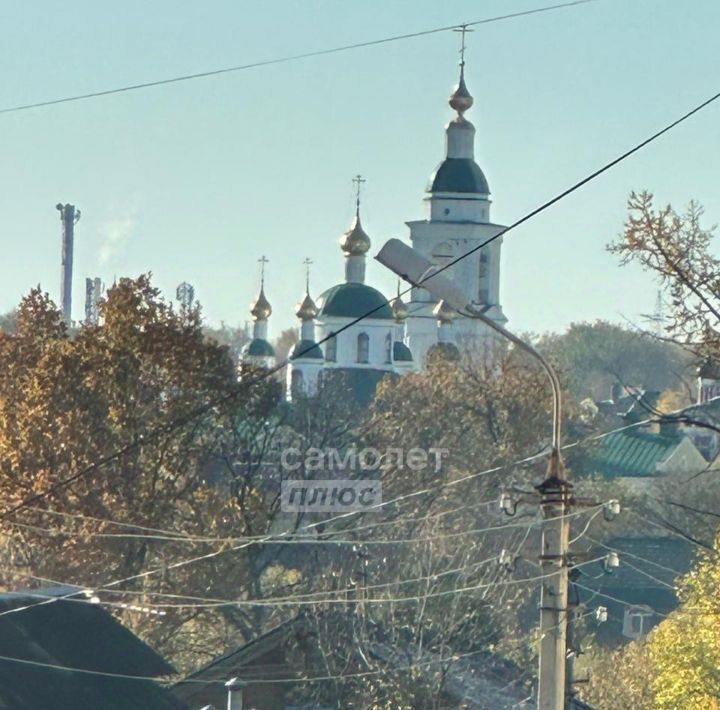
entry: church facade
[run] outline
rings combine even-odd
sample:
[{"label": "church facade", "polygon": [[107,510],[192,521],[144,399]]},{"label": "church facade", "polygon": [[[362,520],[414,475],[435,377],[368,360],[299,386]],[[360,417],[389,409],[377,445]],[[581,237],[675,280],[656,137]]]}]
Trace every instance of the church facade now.
[{"label": "church facade", "polygon": [[[323,379],[342,373],[353,389],[371,392],[378,380],[390,373],[397,375],[422,368],[432,356],[459,359],[461,351],[488,347],[495,336],[483,323],[457,314],[443,302],[437,303],[425,289],[413,288],[407,305],[398,295],[390,298],[366,283],[367,256],[372,244],[360,221],[359,177],[355,219],[339,241],[345,264],[345,281],[323,291],[315,302],[308,289],[296,310],[301,336],[290,353],[287,371],[287,390],[289,400],[302,394],[312,396]],[[500,324],[506,323],[499,297],[502,236],[483,247],[484,243],[505,228],[490,221],[490,189],[484,173],[475,161],[475,128],[465,115],[474,103],[465,83],[463,62],[459,81],[448,101],[456,114],[446,127],[445,155],[430,180],[425,198],[426,218],[408,222],[411,246],[437,265],[449,266],[445,274],[464,292],[468,303],[483,307],[485,314]],[[272,310],[262,288],[251,308],[254,338],[243,348],[243,362],[266,367],[274,365],[275,353],[267,337],[268,320]],[[457,263],[453,261],[470,251],[474,252]]]}]

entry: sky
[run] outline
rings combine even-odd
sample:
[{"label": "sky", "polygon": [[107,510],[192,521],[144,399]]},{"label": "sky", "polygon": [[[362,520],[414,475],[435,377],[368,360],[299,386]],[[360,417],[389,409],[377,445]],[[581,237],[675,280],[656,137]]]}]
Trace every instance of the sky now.
[{"label": "sky", "polygon": [[[343,259],[337,242],[353,215],[353,175],[364,174],[363,222],[376,250],[389,237],[408,238],[405,222],[423,217],[425,184],[444,153],[444,126],[453,114],[445,101],[458,76],[458,35],[446,32],[366,48],[149,89],[0,116],[0,200],[3,210],[1,311],[9,310],[38,282],[58,300],[60,284],[60,225],[56,202],[72,202],[83,212],[76,232],[73,316],[83,318],[85,276],[112,279],[152,271],[156,285],[171,299],[179,282],[191,282],[209,323],[243,324],[258,288],[260,255],[268,257],[266,292],[274,308],[271,336],[294,324],[294,307],[304,293],[304,258],[313,259],[311,289],[314,295],[343,279]],[[476,156],[491,185],[493,222],[510,223],[718,91],[720,3],[715,0],[597,0],[589,4],[480,26],[468,37],[466,80],[476,103],[467,116],[477,127]],[[548,0],[333,0],[259,2],[212,0],[206,2],[47,0],[33,3],[5,3],[0,16],[5,32],[0,48],[0,108],[414,32],[554,4]],[[621,232],[629,191],[647,189],[681,209],[693,198],[705,207],[708,226],[720,219],[720,101],[619,166],[504,237],[500,298],[511,328],[526,332],[560,331],[577,321],[635,322],[654,310],[658,283],[636,268],[622,267],[604,247]],[[370,263],[367,281],[391,296],[396,280],[378,264]]]}]

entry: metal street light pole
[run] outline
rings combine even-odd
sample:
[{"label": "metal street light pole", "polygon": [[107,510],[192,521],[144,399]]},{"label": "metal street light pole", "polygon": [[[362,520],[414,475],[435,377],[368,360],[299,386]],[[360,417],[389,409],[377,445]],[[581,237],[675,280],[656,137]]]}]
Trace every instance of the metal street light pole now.
[{"label": "metal street light pole", "polygon": [[536,349],[488,317],[476,305],[467,303],[464,294],[431,263],[423,256],[397,239],[390,239],[375,258],[414,287],[421,287],[439,300],[443,300],[461,314],[482,322],[538,361],[548,376],[551,384],[553,397],[553,428],[551,452],[545,479],[538,487],[543,518],[541,554],[540,558],[543,572],[541,599],[538,710],[563,710],[565,703],[565,690],[568,574],[567,557],[569,542],[569,521],[566,515],[570,502],[570,485],[566,480],[561,461],[561,389],[558,377],[551,365]]}]

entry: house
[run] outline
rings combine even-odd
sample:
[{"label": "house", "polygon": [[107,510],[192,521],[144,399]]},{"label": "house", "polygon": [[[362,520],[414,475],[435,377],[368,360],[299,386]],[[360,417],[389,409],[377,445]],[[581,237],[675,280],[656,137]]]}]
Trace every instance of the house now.
[{"label": "house", "polygon": [[684,433],[676,422],[661,422],[657,431],[653,431],[650,427],[640,426],[613,432],[605,436],[576,461],[575,469],[585,474],[599,474],[607,478],[619,479],[635,488],[642,488],[658,477],[682,475],[694,475],[706,469],[708,462],[693,442],[692,438]]},{"label": "house", "polygon": [[[307,703],[301,699],[300,692],[307,684],[303,682],[302,677],[324,676],[328,672],[318,652],[317,630],[302,613],[237,649],[218,658],[194,672],[173,686],[172,693],[191,710],[199,710],[207,706],[224,707],[227,701],[224,682],[236,676],[248,683],[243,691],[243,704],[256,710],[331,710],[325,706]],[[485,650],[456,659],[444,677],[443,694],[452,706],[480,710],[499,710],[512,707],[528,707],[532,704],[533,692],[526,673],[512,662]],[[427,672],[445,668],[447,660],[427,651],[421,651],[410,644],[368,639],[364,652],[368,660],[381,667],[404,669],[409,665],[420,662]],[[351,674],[364,670],[349,665],[344,672]],[[373,635],[380,639],[382,633],[375,627]]]},{"label": "house", "polygon": [[102,607],[89,601],[81,592],[71,597],[76,588],[62,587],[0,594],[0,710],[136,710],[141,707],[156,710],[185,710],[185,705],[152,678],[162,679],[177,673],[172,666]]},{"label": "house", "polygon": [[648,632],[678,606],[676,583],[678,577],[688,572],[694,561],[694,548],[690,542],[679,537],[634,535],[615,537],[598,546],[598,556],[610,551],[616,551],[620,559],[620,566],[610,574],[594,574],[586,569],[576,580],[575,586],[581,603],[591,603],[605,606],[608,611],[608,619],[597,626],[595,633],[598,643],[614,646],[645,637]]}]

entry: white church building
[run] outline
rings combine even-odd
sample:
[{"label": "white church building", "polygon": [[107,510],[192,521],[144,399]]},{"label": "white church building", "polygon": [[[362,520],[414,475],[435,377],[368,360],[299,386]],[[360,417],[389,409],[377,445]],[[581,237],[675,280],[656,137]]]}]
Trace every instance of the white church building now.
[{"label": "white church building", "polygon": [[[430,357],[459,358],[462,351],[486,348],[495,336],[483,323],[457,314],[443,302],[437,303],[425,289],[414,288],[407,306],[398,296],[388,298],[366,282],[366,261],[372,242],[360,223],[359,177],[355,218],[349,230],[343,234],[339,243],[345,259],[345,281],[325,290],[314,302],[308,288],[295,313],[300,322],[300,339],[291,351],[287,371],[289,400],[301,393],[312,396],[323,379],[341,372],[360,399],[368,399],[380,379],[390,373],[399,374],[423,368]],[[445,272],[467,297],[467,302],[483,306],[486,315],[503,325],[506,321],[499,299],[502,236],[481,249],[482,244],[505,228],[490,221],[490,189],[484,173],[475,161],[475,128],[465,115],[474,103],[464,80],[464,63],[461,63],[460,79],[448,101],[455,114],[446,127],[445,156],[430,179],[425,199],[426,219],[407,222],[412,247],[440,266],[470,251],[476,250]],[[242,362],[266,367],[273,366],[275,353],[267,338],[268,320],[272,311],[261,284],[260,294],[250,309],[254,323],[252,340],[243,349]]]}]

